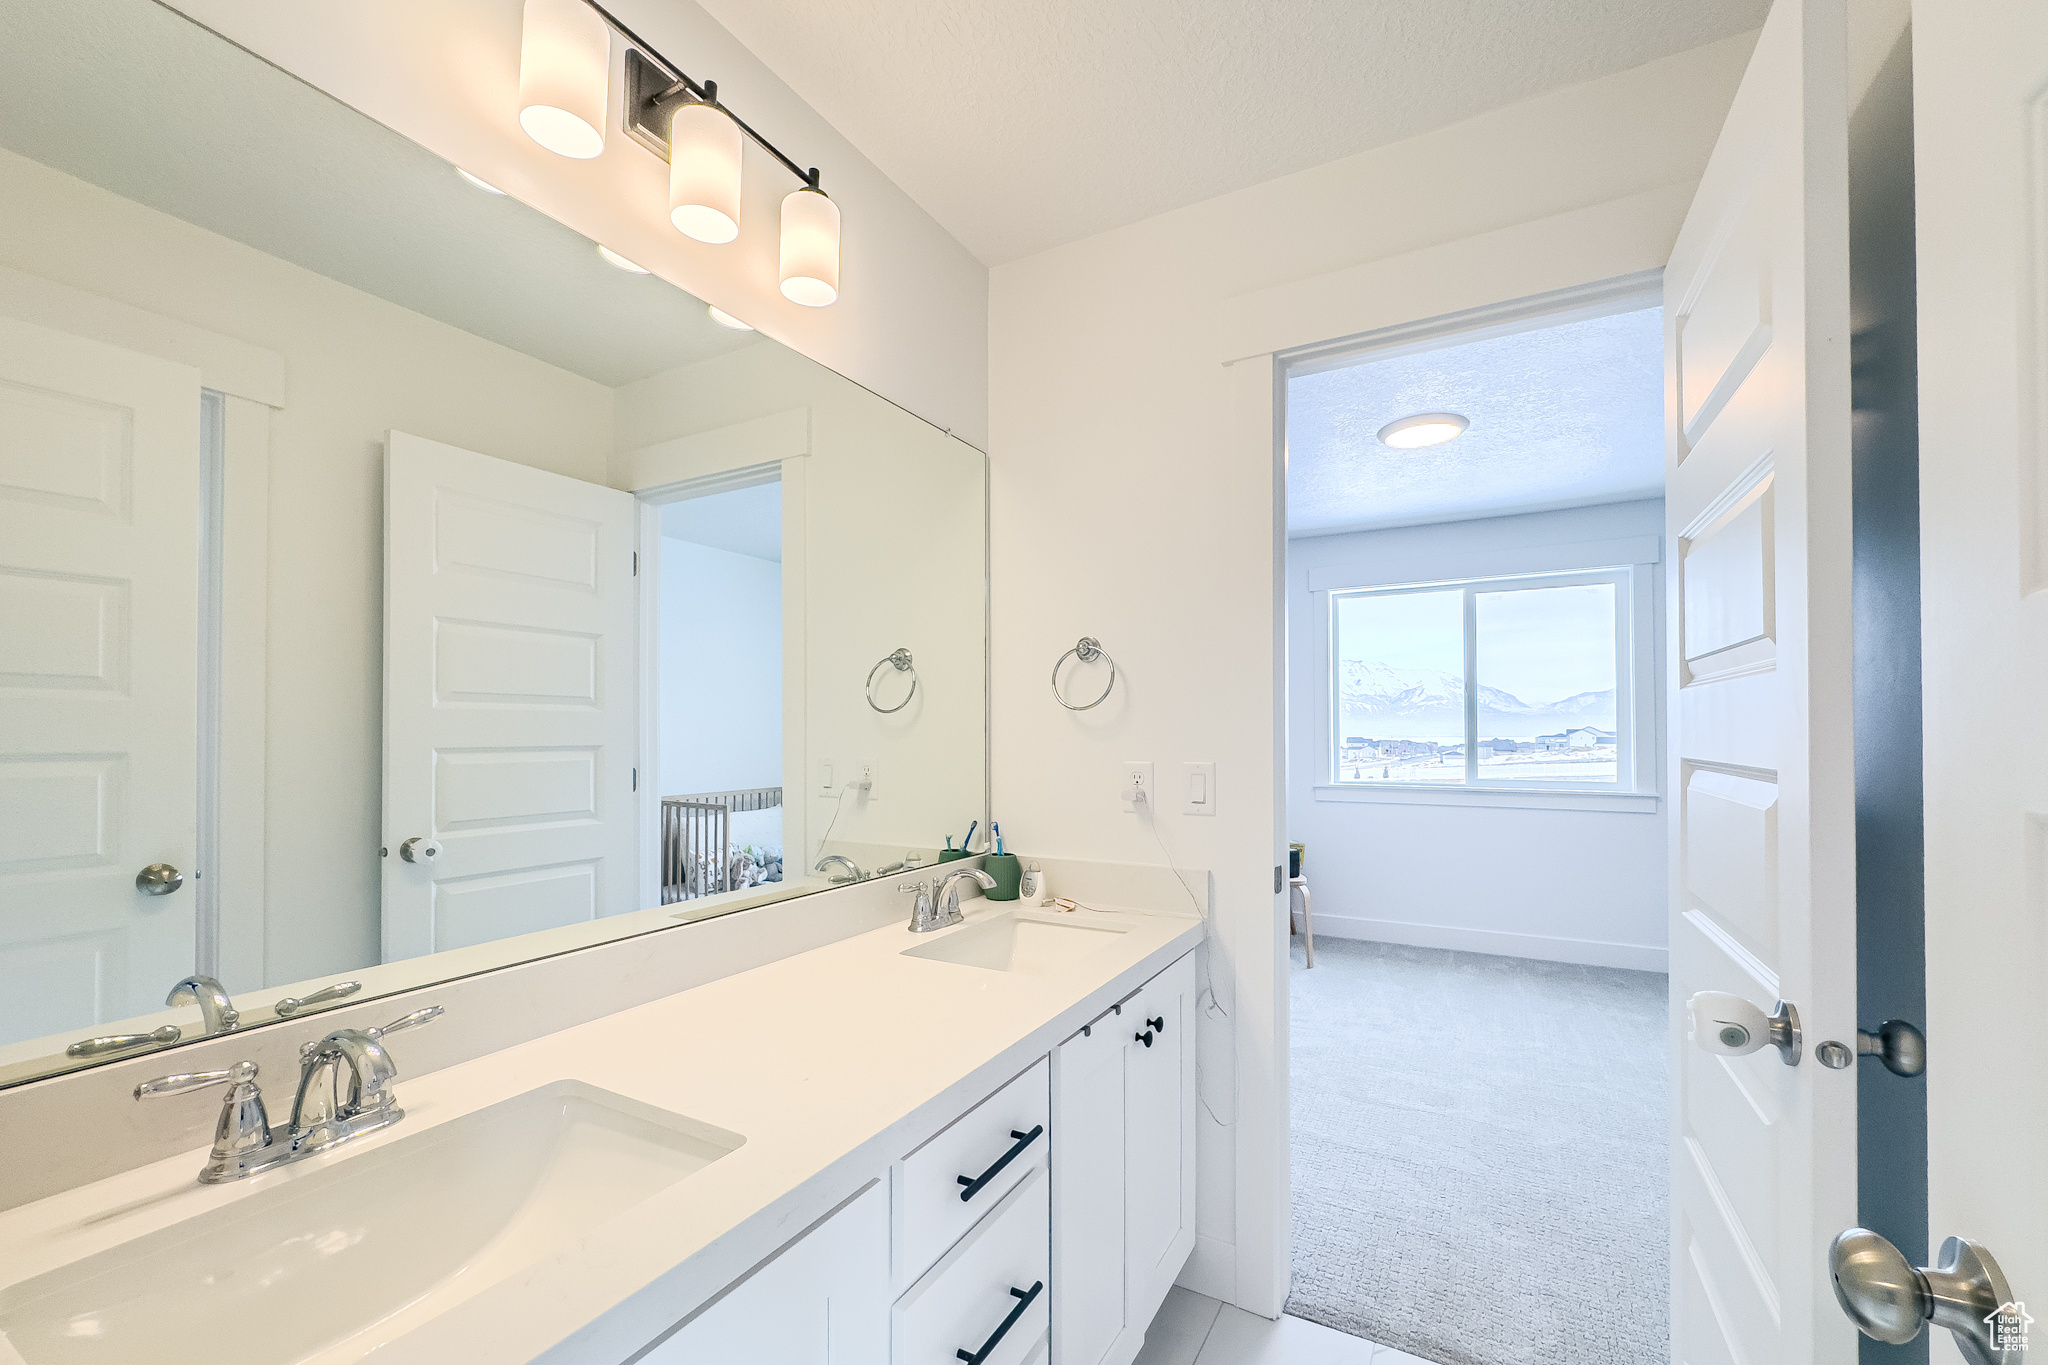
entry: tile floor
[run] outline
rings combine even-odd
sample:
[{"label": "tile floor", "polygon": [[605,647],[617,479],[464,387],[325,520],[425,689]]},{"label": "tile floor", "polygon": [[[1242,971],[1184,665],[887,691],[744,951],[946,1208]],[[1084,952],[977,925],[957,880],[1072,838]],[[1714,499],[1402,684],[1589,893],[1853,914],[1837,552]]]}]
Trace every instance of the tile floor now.
[{"label": "tile floor", "polygon": [[1171,1290],[1132,1365],[1430,1365],[1418,1357],[1287,1315],[1274,1322],[1177,1286]]}]

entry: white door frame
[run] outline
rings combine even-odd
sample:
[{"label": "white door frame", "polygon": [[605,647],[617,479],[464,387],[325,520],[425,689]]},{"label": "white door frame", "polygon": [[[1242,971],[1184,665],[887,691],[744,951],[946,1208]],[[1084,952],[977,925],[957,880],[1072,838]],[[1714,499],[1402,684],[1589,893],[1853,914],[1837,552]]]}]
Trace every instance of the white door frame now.
[{"label": "white door frame", "polygon": [[798,860],[806,859],[805,741],[805,586],[807,578],[803,531],[807,509],[807,460],[800,457],[764,461],[635,490],[639,504],[638,573],[641,708],[639,753],[640,899],[649,908],[660,904],[661,796],[659,777],[660,735],[660,619],[661,507],[675,502],[779,482],[782,506],[783,790],[782,812],[785,877],[789,876],[789,849],[798,849]]}]

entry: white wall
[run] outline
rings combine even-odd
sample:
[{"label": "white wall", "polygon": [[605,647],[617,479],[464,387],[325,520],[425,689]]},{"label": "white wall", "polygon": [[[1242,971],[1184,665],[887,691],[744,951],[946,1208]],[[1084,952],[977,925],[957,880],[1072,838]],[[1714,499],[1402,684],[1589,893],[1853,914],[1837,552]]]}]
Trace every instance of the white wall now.
[{"label": "white wall", "polygon": [[660,627],[660,789],[663,796],[778,785],[782,782],[782,564],[673,538],[661,540]]},{"label": "white wall", "polygon": [[[987,269],[691,0],[608,0],[608,9],[696,78],[717,80],[721,100],[806,166],[816,165],[843,218],[842,296],[833,307],[809,310],[789,302],[779,293],[777,214],[795,178],[749,145],[740,237],[728,246],[706,246],[682,236],[667,220],[667,165],[614,129],[600,158],[575,162],[540,149],[516,125],[521,0],[351,0],[346,4],[280,5],[271,0],[176,0],[175,8],[571,227],[981,448],[987,428]],[[613,41],[614,67],[623,61],[623,43]]]},{"label": "white wall", "polygon": [[[1661,267],[1740,76],[1750,38],[1699,49],[996,268],[990,291],[996,813],[1017,850],[1113,861],[1160,861],[1146,818],[1121,812],[1113,774],[1120,759],[1217,762],[1219,803],[1215,817],[1160,816],[1159,834],[1183,865],[1214,869],[1213,1006],[1203,1012],[1201,1235],[1185,1283],[1269,1315],[1284,1302],[1287,1218],[1284,927],[1272,869],[1281,859],[1279,698],[1281,509],[1272,460],[1278,411],[1272,352]],[[1067,713],[1046,694],[1046,670],[1080,634],[1097,635],[1122,668],[1116,696],[1095,712]]]},{"label": "white wall", "polygon": [[283,357],[290,392],[270,417],[267,771],[269,835],[263,978],[270,983],[298,981],[378,961],[381,775],[383,440],[393,428],[580,478],[603,481],[612,444],[612,390],[333,281],[14,155],[0,150],[0,264],[272,350]]},{"label": "white wall", "polygon": [[[1572,510],[1292,540],[1287,553],[1289,757],[1287,795],[1289,841],[1304,843],[1318,934],[1659,971],[1665,969],[1666,810],[1507,809],[1489,806],[1318,801],[1313,788],[1329,781],[1325,735],[1330,691],[1318,644],[1325,628],[1309,572],[1369,555],[1379,563],[1426,556],[1429,578],[1491,572],[1480,558],[1518,549],[1663,535],[1661,499]],[[1661,698],[1662,629],[1636,644],[1642,682]],[[1662,570],[1651,573],[1656,617],[1663,617]]]}]

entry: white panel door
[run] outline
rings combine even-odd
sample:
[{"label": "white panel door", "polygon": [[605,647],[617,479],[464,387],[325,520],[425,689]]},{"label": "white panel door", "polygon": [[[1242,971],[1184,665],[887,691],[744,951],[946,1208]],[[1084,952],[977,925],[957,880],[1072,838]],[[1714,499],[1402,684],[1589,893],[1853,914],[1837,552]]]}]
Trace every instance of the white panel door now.
[{"label": "white panel door", "polygon": [[[2048,847],[2048,303],[2048,11],[2035,0],[1958,0],[1913,6],[1921,475],[1930,1241],[1959,1236],[1982,1243],[2001,1264],[2014,1296],[2031,1306],[2034,1351],[2048,1347],[2048,1177],[2042,1146],[2048,1117]],[[1947,1333],[1935,1332],[1934,1360],[1958,1359]]]},{"label": "white panel door", "polygon": [[1194,1241],[1196,1151],[1193,957],[1189,955],[1167,968],[1122,1005],[1121,1021],[1125,1037],[1124,1119],[1126,1307],[1129,1322],[1143,1332],[1191,1253]]},{"label": "white panel door", "polygon": [[[1670,934],[1673,1029],[1673,1361],[1844,1363],[1856,1359],[1856,1334],[1833,1306],[1826,1267],[1829,1239],[1856,1220],[1856,1072],[1817,1065],[1813,1042],[1854,1036],[1855,883],[1852,736],[1851,485],[1845,16],[1842,0],[1776,0],[1669,261],[1665,279],[1668,533],[1679,571],[1671,575],[1673,642],[1669,794],[1674,803]],[[1780,999],[1796,1007],[1805,1035],[1792,1066],[1770,1045],[1748,1055],[1714,1056],[1688,1040],[1684,1001],[1700,990],[1733,992],[1769,1012]]]},{"label": "white panel door", "polygon": [[389,962],[637,909],[635,766],[638,754],[634,498],[626,493],[393,431],[387,445],[385,555],[383,955]]},{"label": "white panel door", "polygon": [[[195,947],[197,644],[200,388],[197,370],[0,316],[0,1043],[160,1010],[169,985],[193,969]],[[170,895],[145,895],[136,887],[137,872],[158,861],[178,867],[189,884]]]}]

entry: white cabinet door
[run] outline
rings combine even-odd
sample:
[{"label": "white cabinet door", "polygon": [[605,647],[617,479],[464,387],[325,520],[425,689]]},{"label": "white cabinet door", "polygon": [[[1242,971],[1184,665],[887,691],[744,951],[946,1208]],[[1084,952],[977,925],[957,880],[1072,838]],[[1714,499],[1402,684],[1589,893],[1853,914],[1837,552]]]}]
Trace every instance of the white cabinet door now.
[{"label": "white cabinet door", "polygon": [[[2048,1168],[2041,1155],[2048,1114],[2048,1034],[2041,1003],[2048,995],[2048,717],[2041,700],[2048,659],[2048,181],[2048,12],[2035,0],[1969,0],[1913,6],[1925,786],[1929,1247],[1902,1250],[1935,1254],[1948,1236],[1980,1241],[2001,1264],[2013,1295],[2031,1308],[2035,1353],[2048,1347]],[[1958,1359],[1947,1334],[1935,1332],[1934,1361]],[[1878,1072],[1867,1084],[1902,1084]]]},{"label": "white cabinet door", "polygon": [[[631,494],[392,431],[387,448],[385,619],[383,957],[393,961],[638,909],[637,605],[634,578],[637,519]],[[401,856],[407,840],[418,838],[411,862]]]},{"label": "white cabinet door", "polygon": [[1133,1355],[1137,1344],[1119,1345],[1125,1330],[1124,1072],[1126,1035],[1121,1014],[1106,1014],[1060,1045],[1055,1055],[1051,1125],[1054,1209],[1052,1236],[1053,1315],[1052,1354],[1055,1365],[1115,1365]]},{"label": "white cabinet door", "polygon": [[[197,370],[12,319],[0,318],[0,980],[0,1044],[162,1009],[169,985],[193,969],[195,950],[197,647],[200,386]],[[136,887],[137,872],[159,861],[179,868],[188,884],[170,895],[145,895]]]},{"label": "white cabinet door", "polygon": [[640,1358],[649,1365],[889,1365],[888,1197],[880,1181],[764,1265]]},{"label": "white cabinet door", "polygon": [[1814,1042],[1854,1037],[1856,902],[1851,567],[1851,430],[1845,14],[1843,0],[1777,0],[1770,12],[1665,271],[1668,525],[1674,555],[1670,791],[1677,804],[1671,863],[1670,987],[1679,1005],[1697,990],[1732,992],[1769,1011],[1781,998],[1799,1011],[1805,1052],[1789,1067],[1772,1046],[1740,1057],[1713,1055],[1687,1041],[1682,1008],[1673,1012],[1673,1360],[1839,1364],[1857,1359],[1856,1335],[1833,1305],[1827,1270],[1829,1240],[1856,1219],[1856,1075],[1817,1064]]},{"label": "white cabinet door", "polygon": [[1195,1055],[1192,1038],[1194,979],[1192,958],[1187,956],[1153,979],[1122,1007],[1122,1028],[1125,1035],[1124,1142],[1126,1309],[1130,1323],[1141,1331],[1148,1325],[1192,1250],[1194,1236],[1195,1118]]}]

